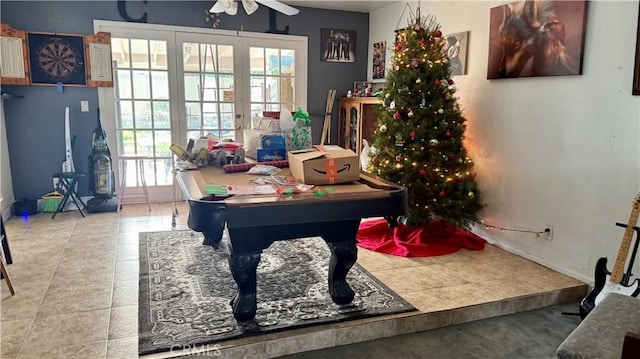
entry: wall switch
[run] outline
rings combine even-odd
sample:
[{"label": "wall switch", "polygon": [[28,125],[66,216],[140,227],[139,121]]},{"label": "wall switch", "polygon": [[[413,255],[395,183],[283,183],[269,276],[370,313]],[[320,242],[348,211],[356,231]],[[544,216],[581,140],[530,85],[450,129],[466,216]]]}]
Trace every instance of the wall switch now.
[{"label": "wall switch", "polygon": [[81,111],[84,112],[89,112],[89,105],[88,101],[81,101]]}]

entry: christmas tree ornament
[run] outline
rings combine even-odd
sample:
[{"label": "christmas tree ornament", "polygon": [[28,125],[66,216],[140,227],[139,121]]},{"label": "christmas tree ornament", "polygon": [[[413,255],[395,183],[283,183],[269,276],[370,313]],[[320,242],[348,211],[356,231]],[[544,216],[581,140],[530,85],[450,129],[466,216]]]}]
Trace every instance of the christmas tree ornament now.
[{"label": "christmas tree ornament", "polygon": [[414,130],[412,130],[409,134],[409,135],[412,140],[415,139],[416,135],[416,131]]},{"label": "christmas tree ornament", "polygon": [[426,40],[423,38],[422,37],[419,41],[420,44],[423,48],[426,44]]},{"label": "christmas tree ornament", "polygon": [[382,132],[382,133],[386,132],[387,128],[387,126],[383,124],[383,126],[382,124],[379,128],[380,132]]},{"label": "christmas tree ornament", "polygon": [[442,32],[440,30],[436,30],[435,34],[434,35],[439,38],[440,37],[442,36]]},{"label": "christmas tree ornament", "polygon": [[422,81],[419,77],[416,81],[416,84],[420,84]]},{"label": "christmas tree ornament", "polygon": [[410,118],[414,116],[414,112],[411,110],[410,110],[407,115],[409,116],[407,117],[411,117]]},{"label": "christmas tree ornament", "polygon": [[391,109],[391,110],[395,109],[395,101],[391,101],[389,105],[389,109]]},{"label": "christmas tree ornament", "polygon": [[440,114],[443,114],[444,112],[445,111],[441,108],[437,111],[439,115]]},{"label": "christmas tree ornament", "polygon": [[451,136],[451,133],[448,129],[445,133],[446,136],[449,137]]},{"label": "christmas tree ornament", "polygon": [[397,111],[396,111],[393,116],[393,118],[397,120],[401,119],[401,116],[399,112]]},{"label": "christmas tree ornament", "polygon": [[434,82],[434,85],[437,87],[439,87],[441,84],[440,80],[436,79]]},{"label": "christmas tree ornament", "polygon": [[475,195],[475,193],[471,191],[468,192],[468,197],[473,198]]},{"label": "christmas tree ornament", "polygon": [[440,197],[445,197],[446,194],[444,190],[441,190],[439,194]]},{"label": "christmas tree ornament", "polygon": [[438,144],[440,142],[436,139],[432,139],[429,141],[430,145],[433,145],[434,146]]},{"label": "christmas tree ornament", "polygon": [[420,175],[424,176],[426,173],[427,172],[423,169],[420,169],[419,172]]}]

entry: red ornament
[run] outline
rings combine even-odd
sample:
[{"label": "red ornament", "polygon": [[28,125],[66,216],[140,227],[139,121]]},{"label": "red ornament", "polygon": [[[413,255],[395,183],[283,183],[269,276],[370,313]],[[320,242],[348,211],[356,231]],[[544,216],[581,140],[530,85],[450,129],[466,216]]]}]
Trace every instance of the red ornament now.
[{"label": "red ornament", "polygon": [[411,139],[415,139],[416,135],[416,134],[415,130],[412,130],[409,134],[409,135]]},{"label": "red ornament", "polygon": [[378,163],[378,159],[376,155],[375,157],[372,158],[372,162],[374,163]]},{"label": "red ornament", "polygon": [[440,194],[439,192],[440,197],[444,197],[446,194],[444,190],[441,190]]},{"label": "red ornament", "polygon": [[421,46],[425,46],[426,42],[427,41],[423,38],[422,37],[419,41],[419,42]]},{"label": "red ornament", "polygon": [[451,79],[449,79],[449,84],[452,85],[454,84],[454,81]]},{"label": "red ornament", "polygon": [[451,136],[451,133],[448,129],[445,134],[448,138],[449,137]]},{"label": "red ornament", "polygon": [[393,116],[395,118],[393,119],[399,120],[401,117],[400,113],[396,111]]},{"label": "red ornament", "polygon": [[438,29],[435,33],[436,38],[437,37],[441,37],[442,36],[442,32],[439,30]]},{"label": "red ornament", "polygon": [[438,87],[442,84],[441,83],[437,78],[434,82],[434,84],[437,88]]},{"label": "red ornament", "polygon": [[427,172],[423,169],[420,169],[419,174],[424,176],[426,173]]},{"label": "red ornament", "polygon": [[400,43],[399,42],[396,46],[396,50],[399,51],[401,51],[403,49],[403,45]]}]

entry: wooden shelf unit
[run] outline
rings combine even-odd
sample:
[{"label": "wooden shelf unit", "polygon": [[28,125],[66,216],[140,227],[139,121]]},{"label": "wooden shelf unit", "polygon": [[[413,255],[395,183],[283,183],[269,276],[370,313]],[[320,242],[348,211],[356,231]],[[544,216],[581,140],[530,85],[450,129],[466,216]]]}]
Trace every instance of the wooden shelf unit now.
[{"label": "wooden shelf unit", "polygon": [[381,99],[377,97],[339,97],[338,119],[339,131],[338,138],[339,144],[345,148],[351,149],[360,156],[363,144],[363,139],[366,139],[370,145],[373,141],[373,131],[377,117],[374,108],[382,103]]}]

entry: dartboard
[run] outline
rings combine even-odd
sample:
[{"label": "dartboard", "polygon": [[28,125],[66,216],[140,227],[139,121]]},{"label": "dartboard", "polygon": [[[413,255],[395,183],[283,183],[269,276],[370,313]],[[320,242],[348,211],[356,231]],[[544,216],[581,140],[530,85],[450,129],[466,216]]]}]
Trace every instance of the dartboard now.
[{"label": "dartboard", "polygon": [[83,40],[82,36],[60,35],[52,35],[33,33],[29,33],[29,52],[31,68],[32,72],[31,77],[31,82],[41,84],[56,84],[60,83],[65,84],[82,85],[86,84],[83,44]]},{"label": "dartboard", "polygon": [[78,66],[78,59],[76,56],[76,50],[71,46],[63,41],[59,38],[52,38],[50,42],[44,45],[40,50],[38,56],[38,64],[48,75],[55,78],[64,79],[74,73]]}]

